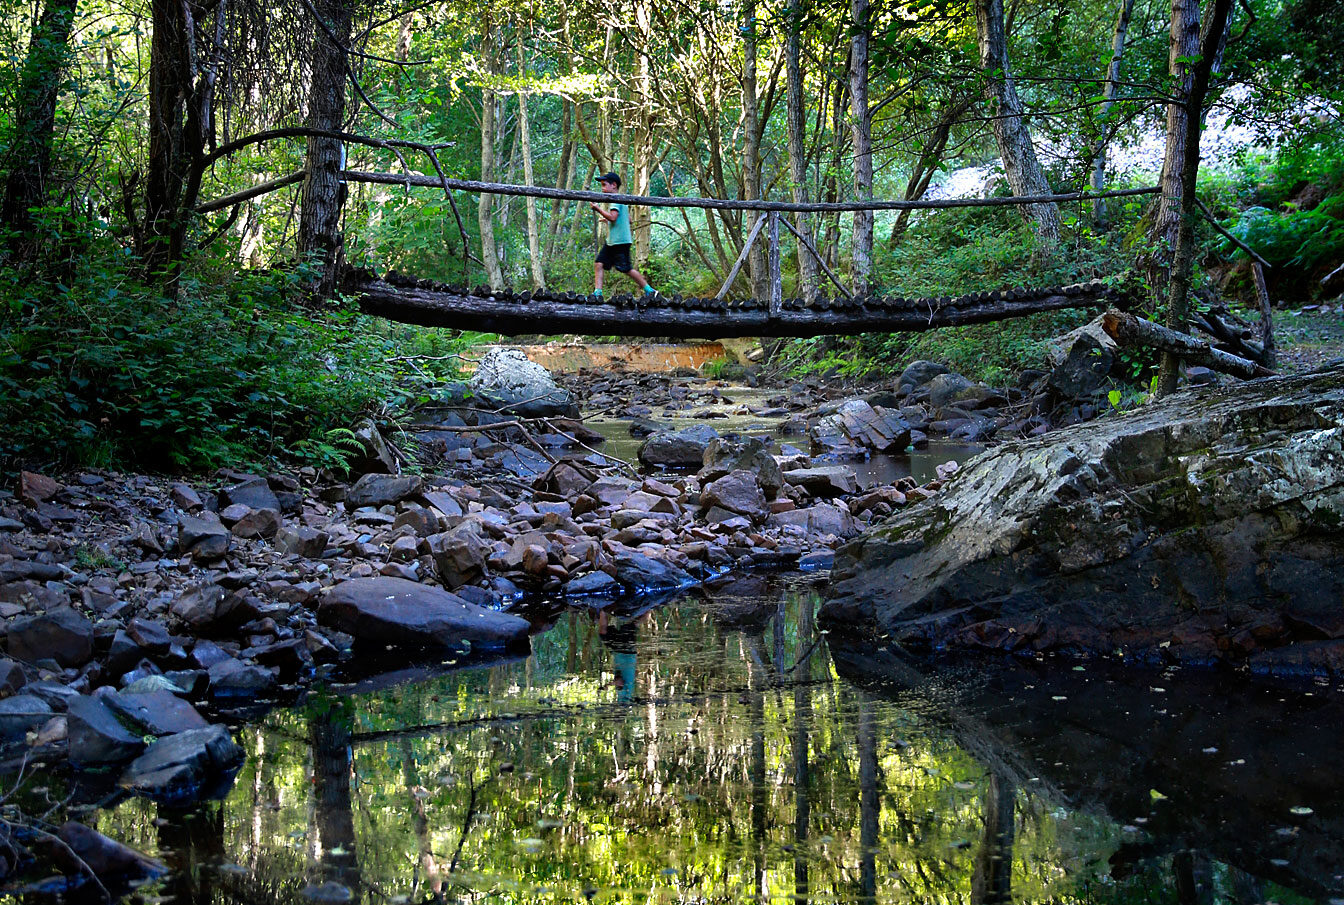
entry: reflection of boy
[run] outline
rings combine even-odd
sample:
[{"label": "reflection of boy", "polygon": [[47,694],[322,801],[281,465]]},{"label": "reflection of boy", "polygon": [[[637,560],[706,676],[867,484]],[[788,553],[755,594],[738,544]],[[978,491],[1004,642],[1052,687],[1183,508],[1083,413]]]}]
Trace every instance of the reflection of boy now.
[{"label": "reflection of boy", "polygon": [[[628,208],[625,204],[615,203],[608,211],[596,202],[590,202],[590,207],[596,215],[607,221],[610,225],[607,241],[597,255],[594,270],[594,296],[603,296],[604,269],[613,269],[625,273],[641,287],[646,295],[652,295],[655,291],[640,272],[633,267],[630,254],[632,242]],[[603,194],[618,193],[621,183],[620,177],[613,171],[599,177],[598,182]]]},{"label": "reflection of boy", "polygon": [[636,679],[638,626],[647,615],[626,621],[619,625],[611,625],[608,613],[604,610],[599,614],[598,625],[599,637],[612,653],[617,699],[621,701],[630,701],[633,697]]}]

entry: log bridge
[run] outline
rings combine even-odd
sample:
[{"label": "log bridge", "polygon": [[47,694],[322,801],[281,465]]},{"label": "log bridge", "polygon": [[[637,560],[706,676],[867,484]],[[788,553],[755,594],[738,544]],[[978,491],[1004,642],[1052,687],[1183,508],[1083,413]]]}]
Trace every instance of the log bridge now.
[{"label": "log bridge", "polygon": [[357,298],[364,313],[403,323],[500,333],[506,335],[563,333],[684,338],[721,338],[747,336],[802,337],[880,332],[914,332],[993,321],[1068,308],[1126,308],[1134,300],[1124,292],[1099,281],[1049,288],[1025,288],[979,292],[957,297],[908,298],[888,296],[847,296],[813,299],[791,298],[776,300],[705,298],[656,295],[652,300],[628,295],[594,296],[544,290],[518,293],[444,284],[393,273],[381,277],[365,269],[348,270],[342,282],[343,292]]}]

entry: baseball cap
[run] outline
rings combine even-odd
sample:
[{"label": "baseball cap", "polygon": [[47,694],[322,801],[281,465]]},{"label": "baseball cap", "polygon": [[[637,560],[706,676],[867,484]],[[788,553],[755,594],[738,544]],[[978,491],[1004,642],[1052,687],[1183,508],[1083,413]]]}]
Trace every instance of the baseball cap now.
[{"label": "baseball cap", "polygon": [[614,172],[608,172],[596,178],[599,183],[603,182],[615,184],[618,189],[621,185],[622,181],[619,175]]}]

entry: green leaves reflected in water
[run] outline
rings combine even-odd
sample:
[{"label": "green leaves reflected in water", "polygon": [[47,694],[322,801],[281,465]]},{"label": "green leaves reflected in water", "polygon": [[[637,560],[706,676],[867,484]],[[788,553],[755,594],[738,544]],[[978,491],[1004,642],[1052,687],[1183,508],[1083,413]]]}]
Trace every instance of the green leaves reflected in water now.
[{"label": "green leaves reflected in water", "polygon": [[627,619],[569,612],[535,641],[527,661],[461,672],[368,695],[316,695],[304,709],[276,712],[242,734],[251,755],[228,799],[189,815],[160,814],[142,802],[130,802],[103,816],[101,829],[166,857],[176,872],[158,892],[181,902],[298,902],[303,891],[348,889],[359,902],[460,900],[502,902],[873,902],[1072,901],[1125,898],[1111,883],[1106,862],[1125,832],[1108,820],[1072,812],[1041,790],[992,773],[914,706],[876,699],[838,679],[814,628],[815,598],[798,594],[727,602],[737,624],[723,625],[725,607],[686,602]]}]

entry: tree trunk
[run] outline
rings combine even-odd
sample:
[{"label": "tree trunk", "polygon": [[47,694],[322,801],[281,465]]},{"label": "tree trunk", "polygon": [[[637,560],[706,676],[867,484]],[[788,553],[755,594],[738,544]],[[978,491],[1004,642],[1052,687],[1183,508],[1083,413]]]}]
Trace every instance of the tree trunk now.
[{"label": "tree trunk", "polygon": [[[1010,71],[1002,0],[975,0],[978,37],[982,66],[986,79],[986,95],[992,105],[993,130],[1010,187],[1016,195],[1049,195],[1050,189],[1034,151],[1029,131],[1023,119],[1023,108]],[[1055,246],[1060,238],[1060,221],[1057,205],[1049,203],[1023,206],[1024,213],[1034,222],[1038,236],[1046,246]]]},{"label": "tree trunk", "polygon": [[[788,34],[786,51],[787,109],[787,128],[792,197],[795,202],[806,203],[808,199],[806,165],[804,112],[805,106],[804,85],[801,67],[801,35],[804,12],[803,0],[788,0]],[[802,297],[810,299],[817,295],[817,265],[810,253],[800,241],[797,246],[798,276],[798,291]],[[811,240],[810,218],[805,213],[798,213],[795,224],[799,234]]]},{"label": "tree trunk", "polygon": [[32,228],[31,208],[42,206],[46,200],[57,103],[62,74],[69,57],[69,40],[76,11],[76,0],[48,0],[34,31],[21,74],[15,101],[13,137],[10,152],[13,163],[6,182],[0,218],[11,231],[10,249],[20,257],[30,257],[37,249],[39,240]]},{"label": "tree trunk", "polygon": [[[572,103],[566,99],[562,101],[562,119],[561,124],[562,146],[557,172],[556,188],[568,190],[573,189],[573,180],[576,163],[575,146],[572,121]],[[553,202],[547,228],[547,236],[543,256],[546,261],[554,258],[556,242],[568,211],[568,202],[564,200]]]},{"label": "tree trunk", "polygon": [[[541,228],[538,221],[536,201],[535,197],[527,196],[526,201],[526,210],[530,269],[533,289],[541,289],[545,287],[545,279],[542,264],[540,234]],[[522,156],[525,184],[535,185],[531,141],[531,137],[527,94],[521,90],[517,95],[519,106],[519,128],[520,152]],[[523,46],[521,40],[518,47],[520,73],[524,69]]]},{"label": "tree trunk", "polygon": [[[344,167],[344,144],[338,139],[310,137],[307,143],[307,174],[303,187],[297,245],[298,254],[318,267],[319,278],[315,294],[327,298],[335,292],[343,259],[343,238],[340,229],[345,190],[340,174]],[[353,18],[350,0],[315,0],[314,9],[326,27],[315,30],[307,123],[313,129],[341,131],[345,116],[345,91],[348,69],[346,49],[349,45]]]},{"label": "tree trunk", "polygon": [[[760,144],[760,128],[757,91],[757,41],[756,0],[746,0],[743,7],[743,23],[744,67],[742,85],[742,119],[744,138],[742,158],[744,198],[751,200],[761,199]],[[759,299],[769,297],[769,277],[764,242],[759,240],[752,248],[748,258],[753,297]]]},{"label": "tree trunk", "polygon": [[[852,0],[853,34],[851,38],[849,76],[850,88],[854,191],[856,201],[872,199],[873,195],[873,180],[871,122],[868,95],[870,22],[871,12],[869,0]],[[874,211],[855,211],[853,219],[853,244],[851,270],[852,290],[857,295],[866,295],[871,289],[871,271],[874,229]]]},{"label": "tree trunk", "polygon": [[[1108,67],[1103,103],[1099,112],[1102,133],[1098,139],[1091,182],[1092,190],[1099,193],[1105,190],[1105,174],[1108,145],[1113,131],[1107,117],[1113,107],[1118,90],[1118,81],[1134,0],[1121,0],[1121,6],[1113,33],[1112,54]],[[1110,228],[1105,198],[1098,198],[1093,200],[1093,218],[1098,229],[1104,231]]]},{"label": "tree trunk", "polygon": [[[1204,102],[1207,96],[1212,73],[1220,58],[1233,0],[1212,0],[1212,8],[1196,46],[1197,58],[1191,66],[1189,88],[1184,98],[1182,123],[1184,130],[1180,175],[1180,199],[1177,236],[1173,252],[1168,295],[1166,325],[1173,330],[1184,333],[1189,312],[1189,298],[1195,253],[1194,226],[1198,213],[1196,193]],[[1163,352],[1159,370],[1158,395],[1166,395],[1176,390],[1179,374],[1179,357],[1173,352]],[[1173,29],[1177,25],[1176,5],[1188,0],[1173,0]],[[1172,153],[1173,136],[1168,135],[1168,156]]]},{"label": "tree trunk", "polygon": [[[634,7],[635,20],[641,46],[636,49],[636,76],[635,85],[637,93],[633,107],[630,130],[631,134],[632,194],[649,195],[651,183],[655,137],[653,82],[650,55],[654,52],[653,43],[654,34],[652,0],[640,0]],[[630,211],[635,266],[640,267],[646,264],[650,252],[653,212],[649,207],[634,207]]]},{"label": "tree trunk", "polygon": [[192,166],[193,144],[197,154],[200,146],[189,134],[188,113],[195,63],[190,50],[194,45],[194,26],[187,3],[177,0],[151,0],[152,31],[149,74],[149,147],[140,255],[148,279],[160,283],[170,297],[176,294],[177,265],[182,255],[190,198],[184,197]]},{"label": "tree trunk", "polygon": [[[493,208],[494,197],[483,192],[478,199],[478,225],[481,236],[482,260],[490,289],[499,290],[504,288],[503,274],[500,267],[494,229]],[[493,181],[495,177],[496,94],[489,86],[482,86],[481,138],[481,181]],[[492,40],[493,29],[488,14],[483,22],[482,51],[490,75],[496,70]]]},{"label": "tree trunk", "polygon": [[[950,105],[942,112],[929,138],[923,145],[918,159],[907,182],[904,198],[911,201],[922,199],[937,168],[950,137],[951,128],[973,103],[969,97]],[[911,211],[906,209],[897,212],[888,240],[889,246],[894,248],[900,241],[908,227]]]},{"label": "tree trunk", "polygon": [[1169,71],[1176,81],[1172,88],[1177,99],[1167,105],[1167,140],[1160,180],[1162,191],[1151,235],[1154,244],[1157,248],[1155,261],[1159,277],[1164,277],[1171,264],[1180,228],[1181,214],[1182,169],[1186,155],[1187,121],[1187,100],[1192,86],[1193,67],[1187,63],[1199,53],[1200,26],[1199,0],[1171,0]]}]

